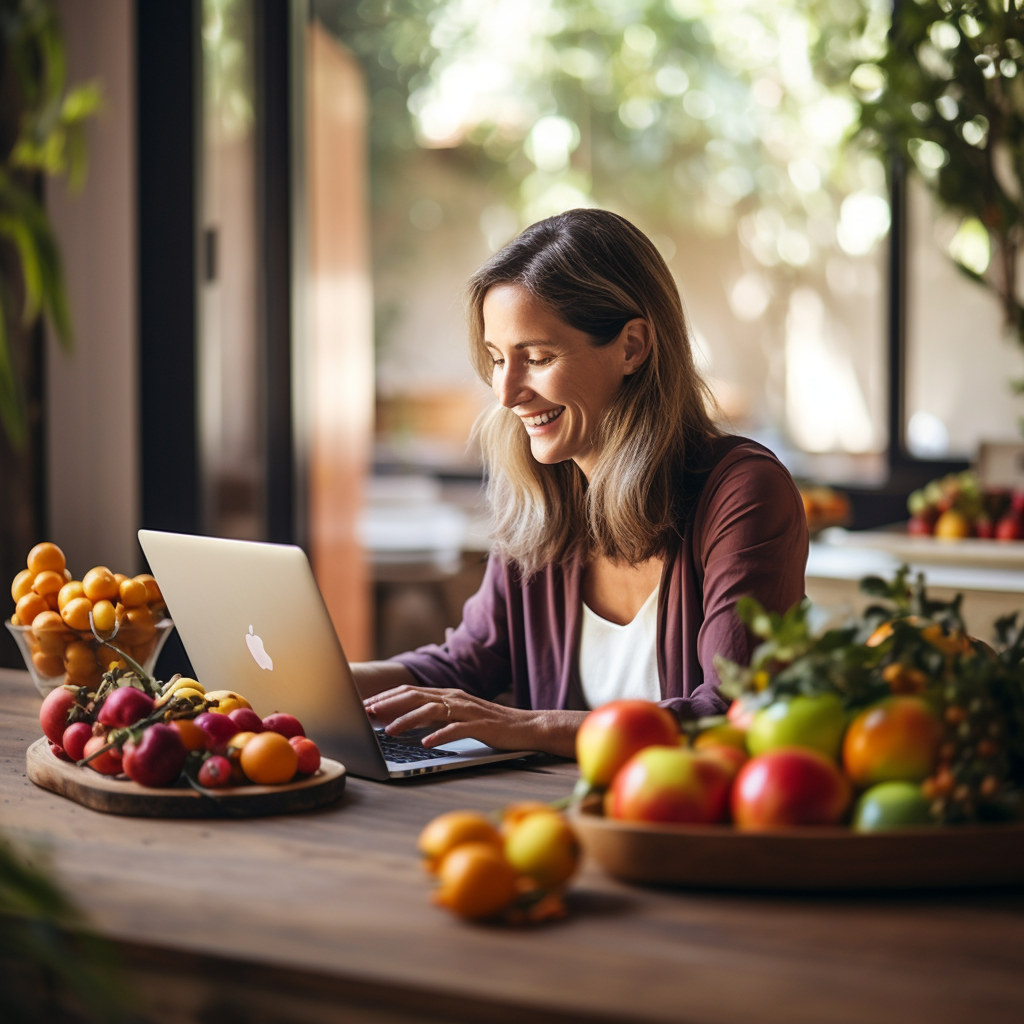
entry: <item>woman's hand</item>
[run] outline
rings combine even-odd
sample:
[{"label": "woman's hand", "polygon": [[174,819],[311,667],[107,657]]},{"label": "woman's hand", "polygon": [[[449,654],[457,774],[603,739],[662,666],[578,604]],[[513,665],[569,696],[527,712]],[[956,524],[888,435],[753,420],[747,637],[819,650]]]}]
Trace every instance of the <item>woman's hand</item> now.
[{"label": "woman's hand", "polygon": [[412,685],[401,685],[366,698],[363,703],[368,713],[386,722],[385,731],[390,735],[398,735],[411,729],[433,729],[421,742],[428,749],[458,739],[471,738],[498,749],[519,750],[536,750],[568,757],[574,756],[575,734],[586,712],[560,711],[537,711],[511,708],[474,696],[456,688],[435,688]]}]

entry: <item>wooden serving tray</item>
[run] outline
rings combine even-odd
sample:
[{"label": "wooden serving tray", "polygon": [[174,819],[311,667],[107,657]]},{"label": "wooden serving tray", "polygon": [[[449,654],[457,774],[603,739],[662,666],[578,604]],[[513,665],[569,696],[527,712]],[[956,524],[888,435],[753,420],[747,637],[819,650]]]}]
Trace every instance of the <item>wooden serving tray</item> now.
[{"label": "wooden serving tray", "polygon": [[28,777],[35,784],[97,811],[125,816],[185,818],[266,816],[310,810],[334,803],[342,797],[346,780],[346,769],[341,763],[324,757],[317,773],[300,781],[278,786],[250,785],[198,792],[182,779],[177,786],[159,789],[140,786],[123,776],[110,777],[56,758],[50,751],[47,739],[41,737],[27,748],[26,763]]},{"label": "wooden serving tray", "polygon": [[954,827],[921,827],[862,833],[839,827],[806,827],[767,832],[740,832],[727,825],[696,826],[635,823],[605,819],[596,805],[570,810],[570,820],[587,854],[614,876],[624,880],[702,888],[797,891],[946,888],[1014,885],[1024,883],[1024,824],[1000,824]]}]

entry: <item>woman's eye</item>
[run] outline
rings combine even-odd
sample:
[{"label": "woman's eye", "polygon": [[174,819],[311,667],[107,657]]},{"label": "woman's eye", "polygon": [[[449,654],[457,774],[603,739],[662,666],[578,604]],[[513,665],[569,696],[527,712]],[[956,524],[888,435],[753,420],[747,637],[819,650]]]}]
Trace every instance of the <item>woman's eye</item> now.
[{"label": "woman's eye", "polygon": [[551,362],[553,357],[540,357],[542,358],[531,359],[527,360],[528,364],[536,366],[542,366],[547,364]]},{"label": "woman's eye", "polygon": [[496,359],[492,361],[492,366],[499,367],[504,365],[504,359]]}]

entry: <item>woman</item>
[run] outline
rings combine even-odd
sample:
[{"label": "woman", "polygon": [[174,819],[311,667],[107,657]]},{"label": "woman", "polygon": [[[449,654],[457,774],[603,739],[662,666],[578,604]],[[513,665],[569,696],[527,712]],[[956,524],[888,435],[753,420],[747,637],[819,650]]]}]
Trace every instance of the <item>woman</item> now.
[{"label": "woman", "polygon": [[[427,747],[468,736],[497,747],[573,755],[575,733],[588,708],[626,696],[658,700],[684,718],[723,712],[713,660],[716,653],[741,662],[749,656],[751,639],[734,613],[737,598],[754,594],[768,609],[782,611],[803,597],[808,535],[802,502],[791,477],[771,453],[751,440],[721,435],[708,414],[709,391],[694,366],[683,308],[669,270],[651,242],[625,219],[601,210],[575,210],[534,224],[488,261],[469,281],[467,300],[471,345],[478,372],[499,400],[478,422],[494,524],[492,549],[482,587],[465,605],[463,621],[442,646],[429,646],[388,661],[354,666],[368,711],[386,721],[389,734],[428,726]],[[510,689],[513,707],[492,700]]]}]

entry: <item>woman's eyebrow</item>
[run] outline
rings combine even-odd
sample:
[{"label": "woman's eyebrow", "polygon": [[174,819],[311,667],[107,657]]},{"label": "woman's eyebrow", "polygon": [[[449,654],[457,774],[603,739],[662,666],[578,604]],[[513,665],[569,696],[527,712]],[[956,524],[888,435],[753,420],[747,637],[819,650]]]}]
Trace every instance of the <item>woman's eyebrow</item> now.
[{"label": "woman's eyebrow", "polygon": [[[539,339],[537,340],[530,340],[518,342],[512,346],[513,350],[520,350],[531,347],[538,346],[552,346],[557,343],[551,341]],[[492,348],[499,351],[498,346],[491,342],[484,340],[485,347]]]}]

